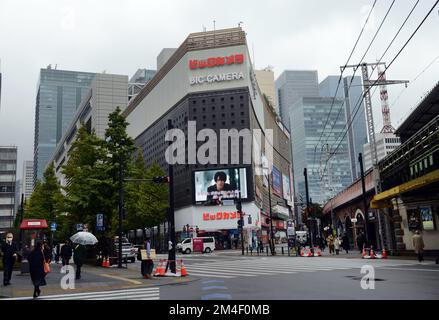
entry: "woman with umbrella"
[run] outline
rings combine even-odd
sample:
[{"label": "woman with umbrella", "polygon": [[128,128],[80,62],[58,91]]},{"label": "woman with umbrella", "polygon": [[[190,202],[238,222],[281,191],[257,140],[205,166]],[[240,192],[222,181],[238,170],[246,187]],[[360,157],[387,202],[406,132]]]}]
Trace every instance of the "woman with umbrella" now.
[{"label": "woman with umbrella", "polygon": [[32,282],[34,286],[34,291],[33,298],[37,298],[41,292],[39,286],[45,286],[46,282],[45,278],[46,274],[44,270],[45,256],[44,258],[43,246],[42,242],[39,241],[36,246],[34,250],[29,254],[28,258],[29,266],[29,270]]},{"label": "woman with umbrella", "polygon": [[79,280],[81,277],[81,268],[84,263],[86,256],[86,245],[93,245],[98,242],[97,238],[92,234],[88,232],[78,232],[70,238],[74,245],[74,255],[73,259],[76,266],[77,267],[76,272],[76,280]]}]

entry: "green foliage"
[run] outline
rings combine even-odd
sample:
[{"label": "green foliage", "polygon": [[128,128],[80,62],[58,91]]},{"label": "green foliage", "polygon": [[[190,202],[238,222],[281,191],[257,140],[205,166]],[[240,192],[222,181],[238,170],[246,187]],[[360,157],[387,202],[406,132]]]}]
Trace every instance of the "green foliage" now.
[{"label": "green foliage", "polygon": [[89,133],[83,125],[78,131],[76,138],[69,153],[69,161],[63,166],[62,171],[68,183],[64,189],[66,193],[66,210],[69,214],[67,220],[70,225],[78,223],[87,223],[92,229],[95,224],[95,218],[97,213],[103,213],[108,220],[111,220],[114,209],[114,199],[115,187],[113,179],[108,175],[109,170],[105,163],[107,156],[107,152],[105,146],[104,141],[96,136],[95,132]]},{"label": "green foliage", "polygon": [[[125,184],[126,196],[126,203],[127,215],[124,224],[124,229],[142,228],[149,227],[162,223],[165,219],[166,208],[168,207],[168,186],[165,184],[157,184],[150,181],[144,181],[140,182],[129,182]],[[147,170],[140,151],[138,154],[131,167],[130,176],[133,179],[151,179],[155,176],[164,176],[165,172],[155,163]]]}]

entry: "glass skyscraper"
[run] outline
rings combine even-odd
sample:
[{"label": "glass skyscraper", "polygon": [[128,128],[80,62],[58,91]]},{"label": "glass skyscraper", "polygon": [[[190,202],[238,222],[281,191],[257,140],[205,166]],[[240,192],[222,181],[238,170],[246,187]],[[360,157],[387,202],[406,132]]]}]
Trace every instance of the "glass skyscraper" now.
[{"label": "glass skyscraper", "polygon": [[[354,180],[360,177],[360,171],[358,159],[359,153],[364,153],[363,147],[367,142],[367,136],[366,119],[362,95],[363,93],[362,81],[360,76],[355,76],[350,87],[351,76],[343,78],[336,96],[337,98],[344,99],[344,112],[350,124],[352,120],[352,124],[348,131],[347,135],[349,146],[349,154],[351,161],[351,168]],[[329,76],[319,84],[320,97],[333,97],[335,96],[339,79],[339,76]]]},{"label": "glass skyscraper", "polygon": [[[332,98],[310,97],[300,99],[294,103],[290,112],[290,121],[292,145],[295,187],[299,196],[304,200],[306,195],[305,188],[304,168],[307,168],[308,176],[309,195],[313,203],[318,203],[323,204],[334,195],[341,191],[351,184],[352,177],[347,138],[345,137],[337,150],[335,150],[341,138],[346,120],[344,112],[342,112],[338,120],[336,119],[339,111],[343,106],[343,100],[339,99],[335,99],[326,129],[325,133],[330,134],[327,140],[325,134],[319,144],[319,140],[330,111],[333,100]],[[320,145],[317,149],[315,145]],[[330,155],[331,159],[327,161]]]},{"label": "glass skyscraper", "polygon": [[95,73],[67,71],[52,69],[50,66],[46,69],[41,69],[36,101],[35,126],[34,149],[34,186],[38,179],[42,178],[45,169],[54,151],[57,144],[70,124],[72,120],[77,108],[86,94],[88,94]]}]

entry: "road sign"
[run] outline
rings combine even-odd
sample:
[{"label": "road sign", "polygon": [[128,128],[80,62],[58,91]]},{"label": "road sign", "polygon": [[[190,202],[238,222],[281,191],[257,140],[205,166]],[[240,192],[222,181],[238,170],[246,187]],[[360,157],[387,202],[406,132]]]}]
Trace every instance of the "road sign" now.
[{"label": "road sign", "polygon": [[97,221],[96,226],[99,227],[103,227],[104,225],[104,218],[103,214],[97,214]]},{"label": "road sign", "polygon": [[76,230],[78,231],[82,231],[84,228],[83,224],[76,224]]},{"label": "road sign", "polygon": [[57,227],[57,224],[56,223],[52,223],[51,226],[51,231],[56,231]]}]

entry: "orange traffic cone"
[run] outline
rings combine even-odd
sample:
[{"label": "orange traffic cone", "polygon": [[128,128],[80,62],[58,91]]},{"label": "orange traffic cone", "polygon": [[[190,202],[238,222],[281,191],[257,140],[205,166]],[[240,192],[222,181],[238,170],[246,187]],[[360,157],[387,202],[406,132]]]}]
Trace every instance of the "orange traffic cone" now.
[{"label": "orange traffic cone", "polygon": [[383,259],[387,259],[387,254],[384,248],[382,252],[382,257]]},{"label": "orange traffic cone", "polygon": [[160,260],[158,265],[157,266],[155,271],[154,276],[165,276],[165,269],[163,263],[164,260]]},{"label": "orange traffic cone", "polygon": [[313,250],[309,249],[307,257],[312,257],[313,256],[312,251]]},{"label": "orange traffic cone", "polygon": [[366,254],[366,251],[364,246],[363,245],[362,258],[365,258]]},{"label": "orange traffic cone", "polygon": [[303,247],[300,252],[300,256],[303,257],[305,256]]},{"label": "orange traffic cone", "polygon": [[188,274],[184,265],[183,260],[181,260],[181,276],[183,277],[188,275]]}]

